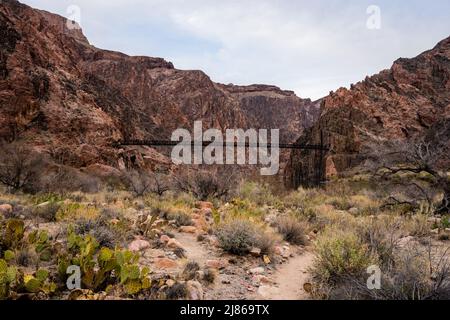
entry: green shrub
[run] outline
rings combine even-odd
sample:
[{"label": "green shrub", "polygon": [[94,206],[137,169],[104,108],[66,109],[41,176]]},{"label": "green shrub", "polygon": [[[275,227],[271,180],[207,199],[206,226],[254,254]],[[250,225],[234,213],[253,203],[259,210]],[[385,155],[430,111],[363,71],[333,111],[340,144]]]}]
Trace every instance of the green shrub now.
[{"label": "green shrub", "polygon": [[175,222],[178,227],[185,226],[190,226],[194,225],[194,221],[193,223],[192,218],[188,213],[181,211],[177,211],[173,212],[168,212],[164,215],[165,219],[170,220],[175,220]]},{"label": "green shrub", "polygon": [[335,197],[328,201],[327,204],[329,204],[336,208],[338,210],[347,211],[353,207],[353,206],[350,200],[346,197]]},{"label": "green shrub", "polygon": [[298,245],[304,245],[308,242],[306,236],[307,230],[306,225],[298,219],[291,216],[284,216],[276,219],[276,227],[279,233],[283,236],[284,240],[290,243]]},{"label": "green shrub", "polygon": [[61,205],[59,203],[55,202],[51,202],[43,205],[42,204],[34,208],[33,209],[33,215],[37,217],[42,219],[47,222],[55,222],[57,219],[57,214],[59,210]]},{"label": "green shrub", "polygon": [[254,182],[245,182],[240,185],[237,195],[241,198],[248,200],[253,202],[259,206],[267,205],[274,206],[280,206],[281,202],[279,198],[273,195],[268,184],[261,184]]},{"label": "green shrub", "polygon": [[369,219],[362,220],[355,230],[362,242],[366,244],[371,253],[377,257],[382,266],[388,266],[394,262],[394,256],[397,249],[400,236],[400,220],[391,217],[384,219]]},{"label": "green shrub", "polygon": [[396,252],[393,263],[381,269],[381,288],[377,290],[371,290],[367,288],[367,277],[347,277],[337,286],[331,289],[328,297],[337,299],[380,300],[446,300],[450,299],[450,270],[446,253],[435,255],[434,253],[428,255],[435,250],[424,252],[428,249],[421,249],[417,247],[412,247],[408,249]]},{"label": "green shrub", "polygon": [[221,248],[226,251],[238,255],[244,255],[250,252],[253,247],[261,248],[262,253],[268,253],[272,248],[274,240],[270,235],[250,221],[242,219],[235,219],[224,223],[217,228],[216,232]]},{"label": "green shrub", "polygon": [[94,220],[98,218],[100,214],[100,210],[95,207],[82,204],[78,203],[70,203],[66,204],[62,204],[56,215],[57,220],[62,221],[74,221],[80,219],[90,220]]},{"label": "green shrub", "polygon": [[357,235],[351,232],[347,232],[335,230],[328,228],[318,239],[316,244],[317,256],[314,268],[314,274],[324,281],[330,283],[337,283],[341,278],[349,276],[353,277],[357,277],[364,273],[370,265],[375,264],[377,260],[371,253],[367,245],[362,242]]}]

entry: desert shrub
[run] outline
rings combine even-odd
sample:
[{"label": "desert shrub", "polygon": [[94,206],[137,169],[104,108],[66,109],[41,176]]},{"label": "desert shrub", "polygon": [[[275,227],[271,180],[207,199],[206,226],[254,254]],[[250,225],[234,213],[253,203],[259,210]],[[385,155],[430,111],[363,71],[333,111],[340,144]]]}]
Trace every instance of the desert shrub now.
[{"label": "desert shrub", "polygon": [[94,220],[98,218],[100,213],[99,209],[93,206],[86,205],[78,203],[66,203],[61,205],[56,215],[57,220],[64,221],[73,221],[81,219],[90,220]]},{"label": "desert shrub", "polygon": [[32,251],[27,248],[23,248],[15,251],[15,261],[18,266],[28,267],[37,264],[39,259],[38,258]]},{"label": "desert shrub", "polygon": [[442,241],[446,241],[450,240],[450,235],[447,233],[442,233],[438,235],[438,240]]},{"label": "desert shrub", "polygon": [[368,247],[372,254],[378,257],[379,261],[382,266],[388,266],[394,263],[394,259],[395,253],[398,248],[399,241],[401,233],[400,227],[402,221],[396,218],[387,217],[383,219],[365,219],[361,220],[358,226],[355,230],[359,237]]},{"label": "desert shrub", "polygon": [[357,209],[357,214],[363,216],[375,215],[379,213],[381,204],[377,201],[368,196],[368,195],[359,194],[357,195],[351,196],[350,200],[350,204],[355,208]]},{"label": "desert shrub", "polygon": [[293,244],[301,245],[305,245],[307,241],[306,236],[307,231],[306,225],[296,218],[291,216],[282,216],[276,220],[275,224],[278,231],[283,237],[287,241]]},{"label": "desert shrub", "polygon": [[175,176],[175,184],[178,190],[193,194],[198,199],[204,201],[215,198],[226,198],[230,196],[234,185],[236,185],[236,177],[234,173],[229,171],[221,171],[217,170],[216,172],[208,171],[191,171],[187,170]]},{"label": "desert shrub", "polygon": [[268,255],[272,254],[273,248],[276,241],[276,238],[271,234],[267,232],[260,230],[256,235],[254,240],[253,247],[258,248],[261,250],[261,254]]},{"label": "desert shrub", "polygon": [[332,284],[337,283],[345,277],[358,277],[365,273],[369,266],[375,264],[376,259],[371,253],[367,245],[362,242],[355,233],[328,228],[317,240],[316,246],[317,252],[317,257],[313,271],[314,275],[319,279],[324,282]]},{"label": "desert shrub", "polygon": [[183,299],[187,297],[188,292],[187,288],[186,283],[182,283],[178,282],[172,286],[167,288],[165,294],[166,299],[170,300],[174,300]]},{"label": "desert shrub", "polygon": [[31,201],[36,205],[49,202],[54,203],[64,201],[64,197],[60,194],[56,193],[39,193],[32,196],[31,197]]},{"label": "desert shrub", "polygon": [[233,198],[226,207],[221,208],[221,212],[222,216],[245,219],[250,218],[255,218],[257,219],[262,217],[266,212],[266,211],[254,203],[247,199]]},{"label": "desert shrub", "polygon": [[237,196],[242,199],[250,200],[259,206],[267,205],[274,206],[280,206],[281,202],[279,198],[274,195],[270,189],[269,185],[265,184],[261,184],[254,182],[244,182],[240,184],[238,189]]},{"label": "desert shrub", "polygon": [[222,249],[236,255],[246,255],[253,247],[257,247],[266,252],[270,250],[273,243],[273,241],[269,235],[250,221],[242,219],[234,219],[220,225],[215,232],[218,238],[220,246]]},{"label": "desert shrub", "polygon": [[59,167],[46,173],[39,181],[39,192],[50,193],[73,192],[80,191],[86,193],[96,193],[100,191],[101,182],[99,178],[94,177],[71,167],[59,166]]},{"label": "desert shrub", "polygon": [[324,203],[327,197],[321,190],[317,189],[309,189],[299,188],[297,191],[291,192],[287,195],[283,197],[282,202],[285,207],[295,209],[301,209],[301,210],[313,207]]},{"label": "desert shrub", "polygon": [[365,278],[347,278],[339,286],[331,291],[331,296],[335,298],[351,299],[380,300],[448,300],[450,297],[450,270],[448,261],[447,252],[436,255],[430,254],[429,249],[424,250],[417,247],[412,247],[397,252],[395,256],[395,263],[382,269],[381,288],[377,290],[368,290]]},{"label": "desert shrub", "polygon": [[101,247],[114,248],[118,242],[118,236],[115,230],[112,229],[109,225],[104,219],[101,219],[97,221],[87,220],[80,220],[76,222],[75,227],[75,232],[80,235],[84,236],[89,234],[96,239],[98,243]]},{"label": "desert shrub", "polygon": [[59,203],[55,202],[51,202],[46,204],[42,204],[33,208],[33,215],[48,222],[55,222],[57,219],[57,214],[59,210],[61,205]]},{"label": "desert shrub", "polygon": [[201,270],[200,269],[200,267],[198,263],[194,261],[190,261],[185,265],[182,275],[185,280],[191,280],[195,279],[197,271]]},{"label": "desert shrub", "polygon": [[117,209],[108,207],[105,207],[101,209],[100,217],[101,215],[102,219],[110,219],[108,220],[114,219],[118,219],[122,216],[120,212]]},{"label": "desert shrub", "polygon": [[179,258],[181,259],[186,258],[186,253],[185,249],[181,248],[175,248],[174,250],[173,248],[173,253]]},{"label": "desert shrub", "polygon": [[385,275],[382,280],[382,288],[381,292],[372,293],[376,299],[403,300],[450,299],[450,271],[447,257],[442,257],[437,260],[429,259],[427,253],[417,248],[409,248],[406,250],[402,251],[397,254],[394,264],[384,273]]},{"label": "desert shrub", "polygon": [[344,196],[342,197],[335,197],[326,202],[331,205],[338,210],[347,211],[353,207],[353,206],[350,199],[348,197]]},{"label": "desert shrub", "polygon": [[36,192],[36,185],[38,182],[43,163],[41,158],[23,145],[16,143],[4,145],[0,146],[1,151],[0,155],[0,182],[13,192],[20,191],[18,190],[32,193]]},{"label": "desert shrub", "polygon": [[243,220],[234,220],[234,221],[221,225],[216,232],[220,245],[224,250],[234,254],[241,255],[247,254],[251,249],[255,240],[256,233],[255,230],[254,225],[247,221]]},{"label": "desert shrub", "polygon": [[356,227],[357,223],[357,219],[349,213],[344,211],[339,211],[335,210],[332,206],[328,205],[321,205],[314,208],[315,213],[314,217],[310,221],[313,227],[318,231],[323,230],[328,226],[333,226],[336,228],[344,230],[351,230]]},{"label": "desert shrub", "polygon": [[215,282],[217,275],[217,273],[215,269],[211,268],[204,268],[203,271],[203,280],[207,283],[211,284]]},{"label": "desert shrub", "polygon": [[141,197],[151,193],[161,196],[170,189],[171,182],[169,180],[168,176],[158,173],[150,173],[143,171],[132,170],[123,174],[122,180],[127,188],[137,197]]},{"label": "desert shrub", "polygon": [[185,226],[192,226],[194,223],[190,214],[187,213],[182,211],[160,211],[160,217],[165,219],[168,220],[174,220],[176,224],[178,227]]},{"label": "desert shrub", "polygon": [[450,228],[450,216],[444,216],[441,221],[441,228],[446,229],[446,228]]},{"label": "desert shrub", "polygon": [[428,222],[428,216],[420,214],[411,217],[407,220],[405,222],[405,227],[411,236],[424,237],[430,235],[431,231],[431,223]]}]

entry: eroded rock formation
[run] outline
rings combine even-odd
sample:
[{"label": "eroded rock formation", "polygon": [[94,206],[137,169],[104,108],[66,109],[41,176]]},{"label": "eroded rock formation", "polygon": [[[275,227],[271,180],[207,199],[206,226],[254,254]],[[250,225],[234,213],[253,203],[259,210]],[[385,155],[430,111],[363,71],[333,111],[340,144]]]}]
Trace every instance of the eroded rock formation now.
[{"label": "eroded rock formation", "polygon": [[216,84],[202,71],[184,71],[175,69],[173,64],[160,58],[142,57],[131,57],[121,53],[102,50],[91,45],[81,32],[64,18],[47,12],[33,9],[14,0],[5,0],[0,3],[0,111],[0,140],[18,140],[25,141],[36,149],[51,156],[56,162],[79,168],[99,164],[117,167],[166,165],[167,161],[158,156],[158,152],[146,147],[114,149],[115,142],[128,138],[141,139],[170,139],[172,131],[178,128],[191,129],[195,120],[203,120],[205,128],[216,128],[224,130],[228,128],[280,128],[283,136],[291,142],[298,138],[304,126],[311,125],[318,110],[318,105],[272,86],[259,86],[239,87]]},{"label": "eroded rock formation", "polygon": [[[370,145],[379,145],[386,141],[393,140],[405,140],[422,135],[437,122],[450,116],[450,37],[439,43],[435,48],[411,59],[400,59],[395,62],[391,69],[384,71],[346,89],[342,88],[323,99],[321,107],[321,114],[317,123],[300,138],[299,143],[318,143],[322,131],[325,143],[329,145],[331,149],[322,164],[324,174],[328,176],[338,174],[361,163],[364,159],[363,154]],[[292,153],[286,176],[287,184],[296,187],[301,184],[307,185],[318,181],[313,167],[317,164],[317,152],[298,151]]]}]

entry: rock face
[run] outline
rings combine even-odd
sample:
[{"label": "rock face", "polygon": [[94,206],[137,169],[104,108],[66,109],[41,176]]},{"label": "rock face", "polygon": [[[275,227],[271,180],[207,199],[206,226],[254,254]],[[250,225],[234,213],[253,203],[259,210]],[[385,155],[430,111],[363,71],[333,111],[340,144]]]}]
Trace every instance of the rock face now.
[{"label": "rock face", "polygon": [[280,141],[293,143],[302,133],[304,129],[312,126],[319,116],[320,110],[320,100],[314,102],[309,99],[302,99],[298,97],[291,91],[284,91],[274,86],[262,85],[240,86],[228,85],[223,87],[233,95],[240,102],[240,108],[244,113],[251,124],[253,124],[255,129],[276,128],[280,128]]},{"label": "rock face", "polygon": [[372,144],[381,144],[386,141],[407,139],[421,135],[425,135],[427,130],[440,120],[450,117],[450,37],[439,43],[435,48],[411,59],[400,59],[395,62],[390,70],[386,70],[346,89],[342,88],[322,100],[320,118],[314,126],[306,131],[297,142],[318,144],[322,132],[324,142],[330,146],[331,150],[323,159],[319,170],[315,167],[321,160],[319,152],[301,151],[293,152],[286,173],[286,183],[293,187],[317,183],[325,176],[335,175],[359,164],[364,160],[363,153]]},{"label": "rock face", "polygon": [[171,133],[178,128],[192,129],[194,120],[203,120],[205,128],[217,128],[223,130],[230,128],[281,128],[283,136],[291,142],[298,138],[305,126],[311,125],[318,111],[317,103],[301,99],[276,87],[258,85],[246,87],[216,84],[202,71],[184,71],[175,69],[173,64],[160,58],[140,57],[131,57],[121,53],[98,49],[91,45],[79,29],[70,27],[65,18],[43,11],[33,9],[14,0],[4,0],[0,4],[0,140],[12,141],[18,139],[27,142],[37,150],[47,154],[57,163],[79,168],[99,164],[118,168],[167,166],[171,163],[157,151],[147,147],[130,147],[119,149],[114,147],[116,142],[127,138],[140,139],[170,139]]}]

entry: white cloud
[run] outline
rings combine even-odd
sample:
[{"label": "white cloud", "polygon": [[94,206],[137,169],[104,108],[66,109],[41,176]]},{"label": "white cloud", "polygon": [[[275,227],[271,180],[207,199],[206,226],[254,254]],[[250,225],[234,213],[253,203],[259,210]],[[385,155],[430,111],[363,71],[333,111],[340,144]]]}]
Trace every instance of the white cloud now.
[{"label": "white cloud", "polygon": [[[367,30],[366,23],[368,16],[365,9],[372,3],[364,1],[346,1],[330,0],[326,1],[254,0],[230,0],[226,1],[212,0],[126,0],[73,1],[25,0],[31,5],[64,14],[68,5],[77,4],[82,10],[82,22],[85,33],[95,45],[134,54],[157,55],[161,53],[179,68],[204,70],[215,81],[240,84],[259,83],[274,84],[286,89],[292,89],[303,97],[318,98],[341,86],[346,86],[390,66],[395,59],[401,56],[413,56],[430,47],[447,35],[448,27],[443,20],[431,19],[421,12],[420,2],[425,5],[426,1],[413,0],[409,6],[400,7],[391,5],[389,1],[377,1],[381,9],[382,25],[381,30]],[[192,50],[198,40],[202,45]],[[424,21],[414,22],[420,16]]]}]

